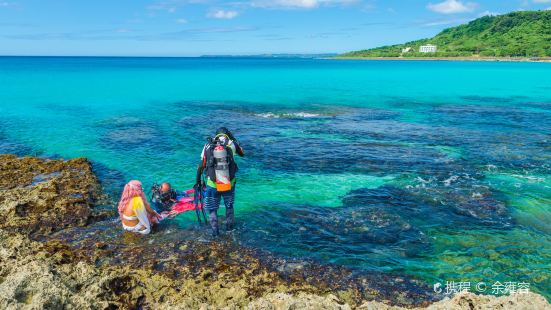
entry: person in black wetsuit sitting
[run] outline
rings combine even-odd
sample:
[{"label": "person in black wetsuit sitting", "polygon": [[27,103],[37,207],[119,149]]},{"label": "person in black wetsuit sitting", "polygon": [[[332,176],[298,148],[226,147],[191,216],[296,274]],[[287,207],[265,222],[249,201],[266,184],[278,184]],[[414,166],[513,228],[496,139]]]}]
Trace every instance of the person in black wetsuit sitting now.
[{"label": "person in black wetsuit sitting", "polygon": [[173,205],[177,203],[177,199],[178,193],[173,189],[169,183],[165,182],[160,185],[155,184],[152,189],[152,200],[153,204],[152,204],[154,208],[157,212],[170,211]]}]

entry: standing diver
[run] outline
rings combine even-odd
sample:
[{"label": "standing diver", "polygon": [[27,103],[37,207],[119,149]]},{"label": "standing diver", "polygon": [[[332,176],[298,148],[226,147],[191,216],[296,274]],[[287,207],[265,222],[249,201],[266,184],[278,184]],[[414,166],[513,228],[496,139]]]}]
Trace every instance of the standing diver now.
[{"label": "standing diver", "polygon": [[217,130],[214,139],[209,138],[201,154],[201,162],[198,167],[196,177],[196,188],[202,189],[202,183],[201,178],[204,170],[206,169],[206,188],[204,194],[204,207],[209,213],[209,217],[213,235],[215,236],[219,235],[217,212],[222,197],[226,208],[226,230],[233,230],[234,216],[235,176],[238,169],[234,159],[234,154],[244,157],[244,152],[238,142],[227,128],[222,127]]}]

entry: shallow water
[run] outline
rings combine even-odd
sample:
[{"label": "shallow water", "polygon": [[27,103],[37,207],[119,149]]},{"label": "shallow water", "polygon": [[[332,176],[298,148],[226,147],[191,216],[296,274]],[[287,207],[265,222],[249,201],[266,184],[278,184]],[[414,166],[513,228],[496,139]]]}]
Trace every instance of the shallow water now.
[{"label": "shallow water", "polygon": [[[205,138],[221,125],[231,128],[246,150],[247,156],[240,160],[236,210],[239,224],[234,238],[244,245],[269,251],[282,257],[307,258],[363,270],[401,273],[421,278],[430,284],[444,281],[529,282],[532,290],[550,297],[551,225],[551,98],[550,65],[543,63],[389,62],[235,58],[176,59],[132,58],[0,58],[0,152],[59,157],[90,157],[107,190],[116,197],[125,181],[140,178],[146,185],[167,180],[182,189],[193,186],[194,173]],[[182,230],[196,230],[194,214],[184,214],[173,222]]]}]

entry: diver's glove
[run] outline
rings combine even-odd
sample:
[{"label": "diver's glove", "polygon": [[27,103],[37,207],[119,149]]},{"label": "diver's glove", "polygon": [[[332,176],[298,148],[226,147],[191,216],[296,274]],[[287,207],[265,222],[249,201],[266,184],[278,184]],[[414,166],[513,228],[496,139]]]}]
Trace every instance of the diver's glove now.
[{"label": "diver's glove", "polygon": [[232,132],[228,130],[226,133],[226,134],[230,140],[234,141],[236,140],[232,133],[230,133]]},{"label": "diver's glove", "polygon": [[244,151],[240,144],[236,139],[232,139],[233,142],[236,148],[236,152],[239,156],[243,157],[244,155]]},{"label": "diver's glove", "polygon": [[203,185],[202,181],[197,181],[193,188],[195,189],[193,190],[200,191],[203,189]]}]

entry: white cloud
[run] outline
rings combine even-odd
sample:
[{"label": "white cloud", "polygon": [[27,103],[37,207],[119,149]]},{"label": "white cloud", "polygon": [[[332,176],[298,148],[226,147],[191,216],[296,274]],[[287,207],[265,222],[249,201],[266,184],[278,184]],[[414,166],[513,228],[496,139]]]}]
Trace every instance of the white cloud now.
[{"label": "white cloud", "polygon": [[361,0],[253,0],[249,2],[252,7],[269,8],[295,8],[310,9],[315,8],[320,6],[343,5],[347,5],[357,3]]},{"label": "white cloud", "polygon": [[428,4],[427,8],[432,11],[439,13],[446,14],[463,13],[472,11],[476,8],[477,4],[472,2],[466,3],[461,2],[463,1],[455,0],[446,0],[440,3],[432,4],[433,3]]},{"label": "white cloud", "polygon": [[228,11],[224,10],[216,10],[209,12],[207,15],[208,17],[220,19],[232,19],[238,16],[239,14],[237,11],[229,10]]},{"label": "white cloud", "polygon": [[176,23],[181,24],[186,24],[188,21],[186,19],[182,18],[179,19],[178,20],[177,18]]},{"label": "white cloud", "polygon": [[533,0],[534,3],[551,3],[551,0]]}]

